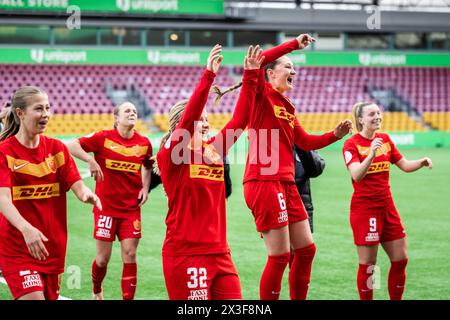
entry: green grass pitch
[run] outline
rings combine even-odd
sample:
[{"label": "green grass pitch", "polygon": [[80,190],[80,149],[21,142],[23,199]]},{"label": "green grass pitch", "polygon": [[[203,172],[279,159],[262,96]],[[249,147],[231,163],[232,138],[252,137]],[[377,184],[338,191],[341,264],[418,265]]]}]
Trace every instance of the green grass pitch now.
[{"label": "green grass pitch", "polygon": [[[408,247],[409,259],[405,299],[450,299],[450,278],[448,274],[450,263],[450,149],[415,149],[402,151],[409,160],[429,155],[434,161],[434,170],[423,169],[411,174],[404,173],[394,166],[391,171],[391,185],[395,202],[405,225],[408,236]],[[314,236],[318,251],[313,265],[312,278],[308,299],[358,299],[356,281],[357,258],[349,222],[349,206],[352,189],[349,175],[344,165],[340,151],[322,150],[321,155],[327,160],[324,175],[312,180],[312,187],[315,210],[315,231]],[[259,279],[267,258],[263,241],[255,230],[253,219],[244,201],[242,190],[242,178],[244,165],[231,165],[233,193],[227,203],[228,217],[228,237],[233,259],[239,272],[244,299],[259,299]],[[138,283],[136,299],[167,299],[162,269],[161,248],[165,233],[166,200],[161,186],[152,193],[142,212],[143,235],[138,250]],[[90,206],[79,203],[71,192],[68,198],[69,234],[66,268],[61,287],[61,295],[73,299],[91,299],[90,269],[95,253],[95,243],[92,237],[93,219]],[[112,256],[104,284],[105,299],[121,299],[120,281],[122,269],[119,244],[115,242]],[[387,277],[389,262],[381,247],[378,257],[380,288],[374,291],[374,299],[388,299],[387,286]],[[287,271],[284,278],[281,299],[289,299]],[[0,299],[12,299],[6,285],[0,283]],[[84,180],[93,188],[92,178]],[[80,164],[80,169],[86,167]]]}]

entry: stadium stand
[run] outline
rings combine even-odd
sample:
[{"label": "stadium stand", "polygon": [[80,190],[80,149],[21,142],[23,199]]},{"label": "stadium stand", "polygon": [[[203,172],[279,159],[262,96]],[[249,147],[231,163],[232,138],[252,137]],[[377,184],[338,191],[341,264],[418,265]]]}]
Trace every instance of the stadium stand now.
[{"label": "stadium stand", "polygon": [[[188,98],[203,67],[185,66],[71,66],[49,65],[0,65],[0,75],[3,80],[0,84],[0,100],[8,100],[14,89],[26,84],[36,84],[47,90],[51,99],[54,116],[48,129],[48,134],[83,134],[112,126],[113,101],[108,97],[106,88],[109,84],[112,89],[125,89],[127,81],[131,82],[144,98],[153,118],[153,125],[163,131],[167,130],[167,113],[171,105],[182,99]],[[384,112],[384,129],[392,131],[426,131],[426,124],[440,130],[450,130],[450,117],[448,84],[450,83],[450,68],[340,67],[297,67],[296,88],[289,96],[297,108],[300,122],[309,131],[324,131],[334,126],[338,119],[351,116],[349,112],[356,101],[367,100],[377,100],[370,94],[374,90],[390,90],[403,98],[418,117],[407,111]],[[229,94],[224,96],[219,106],[209,108],[211,126],[216,129],[221,128],[231,116],[238,94]],[[219,86],[226,87],[233,85],[239,78],[243,70],[239,67],[221,69],[216,81]],[[142,120],[139,125],[140,130],[147,132],[146,124]],[[390,111],[389,106],[381,104],[385,111]]]}]

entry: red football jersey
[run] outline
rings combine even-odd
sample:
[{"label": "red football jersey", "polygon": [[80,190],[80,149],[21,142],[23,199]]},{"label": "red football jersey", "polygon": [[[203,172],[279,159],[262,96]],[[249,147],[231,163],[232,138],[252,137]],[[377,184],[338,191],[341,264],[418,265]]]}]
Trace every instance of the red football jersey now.
[{"label": "red football jersey", "polygon": [[199,121],[208,97],[209,90],[216,75],[206,69],[201,79],[189,101],[177,127],[157,154],[157,160],[161,175],[161,179],[168,198],[168,213],[166,219],[167,230],[162,255],[167,256],[213,254],[228,253],[229,249],[226,237],[226,209],[224,175],[224,170],[222,157],[235,139],[233,131],[239,129],[245,129],[255,95],[258,70],[249,70],[244,72],[243,86],[232,119],[219,134],[203,144],[195,151],[191,146],[191,138],[193,134],[195,121]]},{"label": "red football jersey", "polygon": [[150,170],[151,166],[152,147],[150,142],[147,138],[136,132],[129,140],[121,137],[117,129],[111,130],[104,130],[79,139],[80,144],[84,151],[94,153],[95,159],[100,166],[104,176],[104,180],[96,182],[96,189],[95,193],[99,196],[104,210],[100,212],[96,206],[93,212],[119,218],[124,217],[131,213],[140,212],[138,195],[143,186],[142,183],[141,166],[143,165]]},{"label": "red football jersey", "polygon": [[[374,137],[383,139],[383,143],[382,147],[378,149],[376,155],[371,164],[365,177],[359,182],[352,181],[354,190],[352,202],[359,201],[368,205],[372,204],[376,205],[380,199],[390,198],[391,194],[389,182],[390,163],[394,164],[403,158],[402,154],[398,150],[387,133],[376,133]],[[361,163],[369,155],[371,144],[373,140],[366,139],[362,135],[358,133],[347,139],[344,144],[343,149],[343,155],[347,167],[352,163],[357,162]]]},{"label": "red football jersey", "polygon": [[33,226],[39,230],[50,240],[44,243],[49,253],[49,257],[44,261],[35,260],[29,252],[21,232],[9,223],[4,217],[0,214],[0,267],[5,274],[16,271],[32,269],[45,273],[64,273],[67,237],[67,216],[66,193],[74,183],[81,179],[76,166],[66,146],[60,141],[41,135],[38,148],[31,149],[24,146],[13,136],[3,141],[0,145],[0,187],[6,187],[11,189],[13,203],[23,217]]},{"label": "red football jersey", "polygon": [[[320,149],[338,140],[332,131],[322,135],[309,135],[299,124],[295,114],[295,108],[287,97],[276,91],[271,84],[265,81],[264,68],[261,66],[255,103],[248,125],[249,150],[244,177],[244,183],[251,180],[273,180],[294,181],[294,162],[292,151],[294,143],[304,150]],[[298,48],[298,41],[294,39],[264,52],[265,59],[263,64],[267,65],[282,56]]]}]

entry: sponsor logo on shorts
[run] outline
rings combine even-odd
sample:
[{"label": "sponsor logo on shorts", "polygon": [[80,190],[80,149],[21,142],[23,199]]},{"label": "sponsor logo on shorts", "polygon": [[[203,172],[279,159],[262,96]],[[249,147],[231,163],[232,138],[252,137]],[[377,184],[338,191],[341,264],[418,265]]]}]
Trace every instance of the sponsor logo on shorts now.
[{"label": "sponsor logo on shorts", "polygon": [[98,228],[96,232],[96,236],[98,237],[107,238],[109,239],[111,236],[110,230],[109,229],[99,228]]},{"label": "sponsor logo on shorts", "polygon": [[13,200],[39,199],[42,199],[54,197],[60,197],[60,187],[58,182],[53,184],[34,185],[20,186],[14,186],[12,192],[13,190]]},{"label": "sponsor logo on shorts", "polygon": [[200,289],[198,290],[190,290],[190,295],[188,296],[188,300],[207,300],[208,294],[208,290],[206,289]]},{"label": "sponsor logo on shorts", "polygon": [[279,212],[278,223],[280,223],[280,224],[288,221],[288,215],[287,210],[286,210]]},{"label": "sponsor logo on shorts", "polygon": [[32,275],[28,275],[24,276],[23,287],[25,289],[32,287],[42,287],[42,283],[39,274],[34,274]]},{"label": "sponsor logo on shorts", "polygon": [[378,232],[373,232],[375,233],[368,233],[365,239],[365,241],[370,242],[380,241],[379,240],[379,236]]},{"label": "sponsor logo on shorts", "polygon": [[26,270],[22,271],[19,271],[19,275],[22,276],[28,275],[32,273],[31,272],[30,270]]}]

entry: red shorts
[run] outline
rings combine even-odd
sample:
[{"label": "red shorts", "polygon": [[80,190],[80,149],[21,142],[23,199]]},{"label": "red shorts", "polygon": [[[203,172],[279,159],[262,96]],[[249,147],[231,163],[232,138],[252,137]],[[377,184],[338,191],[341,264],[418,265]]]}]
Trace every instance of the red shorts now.
[{"label": "red shorts", "polygon": [[249,181],[244,184],[244,196],[248,207],[252,212],[258,232],[268,231],[267,230],[280,228],[292,223],[308,219],[308,215],[299,194],[296,186],[294,182],[272,181]]},{"label": "red shorts", "polygon": [[98,240],[106,241],[110,242],[114,241],[117,233],[119,241],[129,238],[141,238],[141,215],[139,211],[135,213],[131,214],[126,218],[117,218],[106,215],[102,215],[94,213],[94,238]]},{"label": "red shorts", "polygon": [[392,200],[389,200],[385,205],[378,207],[366,207],[352,203],[350,213],[350,221],[354,237],[354,243],[357,245],[377,245],[375,244],[401,239],[407,236],[398,212]]},{"label": "red shorts", "polygon": [[242,295],[239,277],[236,269],[232,261],[230,254],[212,254],[208,255],[200,255],[171,257],[163,256],[163,269],[167,291],[170,300],[219,300],[242,299]]},{"label": "red shorts", "polygon": [[58,300],[59,294],[61,275],[59,274],[46,274],[31,270],[22,270],[3,275],[14,299],[17,299],[27,294],[38,291],[43,292],[46,300]]}]

